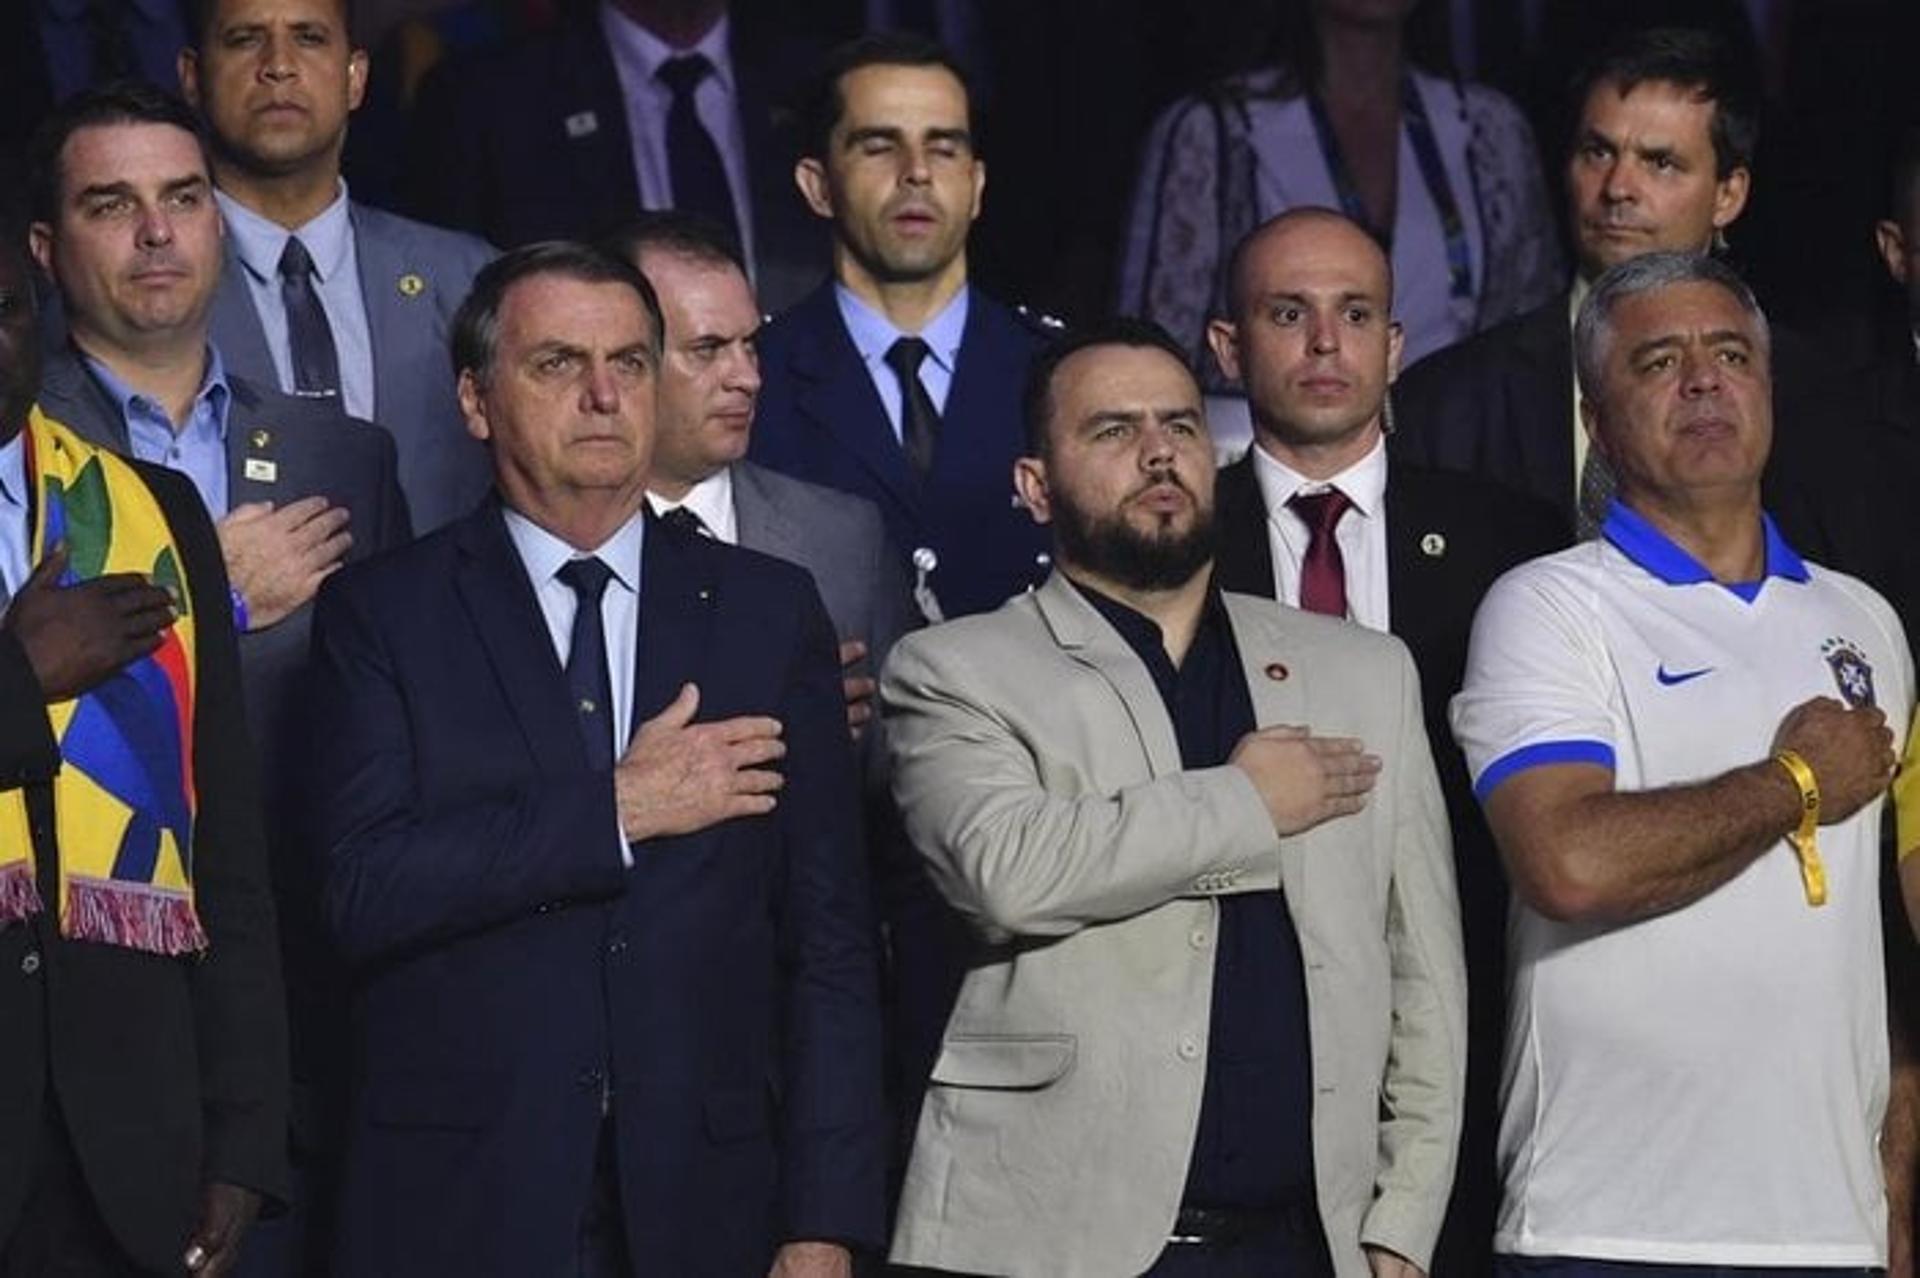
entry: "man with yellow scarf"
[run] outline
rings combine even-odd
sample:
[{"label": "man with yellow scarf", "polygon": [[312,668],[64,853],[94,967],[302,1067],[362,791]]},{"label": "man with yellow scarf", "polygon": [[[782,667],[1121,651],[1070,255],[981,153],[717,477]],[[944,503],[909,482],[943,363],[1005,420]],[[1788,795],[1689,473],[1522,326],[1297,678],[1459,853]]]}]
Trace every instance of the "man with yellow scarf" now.
[{"label": "man with yellow scarf", "polygon": [[41,353],[22,236],[0,233],[0,776],[0,1274],[228,1272],[262,1197],[284,1194],[285,1017],[256,788],[243,719],[227,580],[213,530],[189,480],[91,446],[34,405]]}]

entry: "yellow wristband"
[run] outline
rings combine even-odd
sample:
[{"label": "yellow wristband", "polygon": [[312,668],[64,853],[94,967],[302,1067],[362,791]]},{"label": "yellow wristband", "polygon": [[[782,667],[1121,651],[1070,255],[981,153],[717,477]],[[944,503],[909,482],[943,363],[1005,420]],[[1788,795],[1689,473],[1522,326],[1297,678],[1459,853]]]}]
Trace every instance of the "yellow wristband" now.
[{"label": "yellow wristband", "polygon": [[1797,829],[1787,837],[1799,860],[1803,884],[1808,904],[1816,907],[1824,904],[1827,898],[1827,884],[1817,845],[1821,800],[1817,780],[1811,768],[1799,754],[1790,750],[1780,750],[1772,758],[1785,769],[1799,791],[1801,803],[1801,818]]}]

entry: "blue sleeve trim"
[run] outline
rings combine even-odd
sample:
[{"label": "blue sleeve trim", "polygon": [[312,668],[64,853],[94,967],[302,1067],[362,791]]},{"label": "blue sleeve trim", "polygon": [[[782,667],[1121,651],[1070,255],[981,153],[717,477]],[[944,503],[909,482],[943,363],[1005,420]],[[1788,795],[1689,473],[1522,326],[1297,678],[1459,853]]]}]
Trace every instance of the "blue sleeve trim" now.
[{"label": "blue sleeve trim", "polygon": [[1520,747],[1495,760],[1483,770],[1474,787],[1475,798],[1484,803],[1488,795],[1503,782],[1516,773],[1539,766],[1570,763],[1593,763],[1613,770],[1616,761],[1614,749],[1609,743],[1595,740],[1564,740],[1536,743]]}]

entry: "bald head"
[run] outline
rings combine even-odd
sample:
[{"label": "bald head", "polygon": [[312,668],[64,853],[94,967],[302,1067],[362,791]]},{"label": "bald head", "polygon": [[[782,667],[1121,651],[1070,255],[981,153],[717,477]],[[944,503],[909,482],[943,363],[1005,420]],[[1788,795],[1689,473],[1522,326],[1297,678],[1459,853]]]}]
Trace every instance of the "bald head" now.
[{"label": "bald head", "polygon": [[1380,294],[1390,311],[1392,299],[1392,274],[1390,261],[1375,239],[1353,220],[1333,210],[1317,207],[1299,207],[1279,214],[1254,229],[1236,245],[1228,263],[1227,300],[1228,316],[1237,322],[1243,318],[1250,295],[1248,282],[1295,246],[1304,243],[1328,247],[1359,267],[1378,271]]},{"label": "bald head", "polygon": [[1250,233],[1235,250],[1230,265],[1231,317],[1209,324],[1208,341],[1225,374],[1245,386],[1257,442],[1274,457],[1310,478],[1327,479],[1364,457],[1379,441],[1387,386],[1398,369],[1403,337],[1391,317],[1391,267],[1376,241],[1349,218],[1324,209],[1299,209],[1276,217]]}]

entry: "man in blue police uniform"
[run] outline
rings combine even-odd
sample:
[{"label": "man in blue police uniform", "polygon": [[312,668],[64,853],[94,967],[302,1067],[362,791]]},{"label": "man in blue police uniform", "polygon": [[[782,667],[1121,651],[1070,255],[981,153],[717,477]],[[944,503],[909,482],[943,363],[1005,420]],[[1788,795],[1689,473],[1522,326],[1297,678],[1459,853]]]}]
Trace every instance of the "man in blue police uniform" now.
[{"label": "man in blue police uniform", "polygon": [[1012,465],[1021,450],[1020,386],[1045,331],[968,285],[965,241],[981,207],[986,172],[974,146],[967,89],[957,69],[941,47],[916,37],[876,34],[845,45],[830,58],[816,98],[807,147],[794,175],[814,213],[833,222],[833,278],[768,327],[760,343],[764,384],[750,458],[771,468],[869,497],[880,506],[893,541],[913,557],[921,609],[932,620],[990,609],[1044,578],[1047,544],[1013,494]]}]

